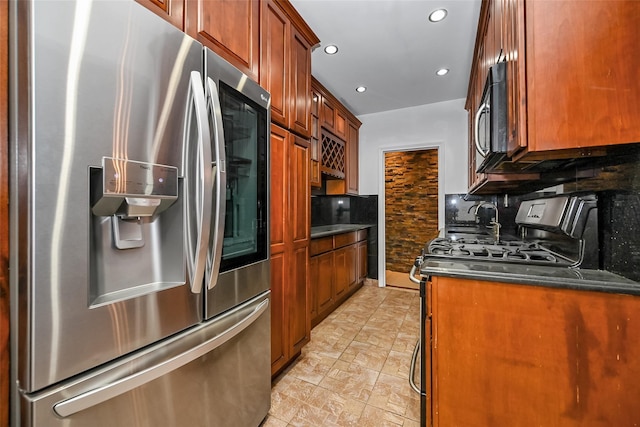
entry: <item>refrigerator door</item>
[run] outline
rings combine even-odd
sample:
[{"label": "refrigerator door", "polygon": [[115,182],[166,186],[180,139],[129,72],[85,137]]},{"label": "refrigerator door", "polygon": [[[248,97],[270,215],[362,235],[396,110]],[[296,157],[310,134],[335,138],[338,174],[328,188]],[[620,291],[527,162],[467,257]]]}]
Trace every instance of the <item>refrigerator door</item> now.
[{"label": "refrigerator door", "polygon": [[[18,309],[13,331],[17,341],[17,386],[28,393],[39,390],[165,338],[202,321],[202,296],[191,291],[185,264],[185,184],[182,158],[184,138],[199,139],[194,96],[199,96],[201,108],[206,105],[201,83],[199,95],[190,92],[190,72],[202,68],[202,46],[133,1],[26,1],[16,3],[18,20],[12,33],[17,60],[12,63],[12,105],[16,110],[15,150],[19,165],[12,179],[16,184],[12,196],[18,213],[12,217],[12,256],[18,257],[13,270]],[[156,193],[170,179],[176,185]]]},{"label": "refrigerator door", "polygon": [[25,419],[30,418],[31,423],[50,427],[175,426],[204,427],[221,426],[258,426],[267,414],[270,406],[270,343],[262,338],[269,335],[270,316],[269,303],[269,291],[219,317],[183,332],[162,343],[150,347],[81,377],[44,392],[23,396],[21,410]]},{"label": "refrigerator door", "polygon": [[214,250],[210,258],[212,267],[206,300],[206,317],[210,318],[269,289],[268,238],[268,193],[270,94],[233,66],[208,49],[205,49],[205,62],[206,84],[211,103],[211,127],[218,130],[212,151],[218,151],[217,167],[218,176],[214,219],[221,219],[217,224],[212,224],[212,229],[216,231],[211,246]]}]

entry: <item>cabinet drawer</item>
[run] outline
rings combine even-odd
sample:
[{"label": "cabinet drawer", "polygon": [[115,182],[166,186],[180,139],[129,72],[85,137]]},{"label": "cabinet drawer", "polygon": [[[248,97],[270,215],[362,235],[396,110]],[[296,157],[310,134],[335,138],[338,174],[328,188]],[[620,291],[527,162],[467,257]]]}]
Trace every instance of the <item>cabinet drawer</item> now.
[{"label": "cabinet drawer", "polygon": [[357,232],[353,231],[355,232],[351,232],[342,234],[335,235],[334,238],[335,248],[339,248],[357,242]]},{"label": "cabinet drawer", "polygon": [[310,240],[310,256],[317,255],[329,251],[333,250],[333,235],[328,237],[321,238],[315,239]]},{"label": "cabinet drawer", "polygon": [[357,233],[357,241],[359,242],[367,239],[368,229],[364,229],[362,230],[358,230]]}]

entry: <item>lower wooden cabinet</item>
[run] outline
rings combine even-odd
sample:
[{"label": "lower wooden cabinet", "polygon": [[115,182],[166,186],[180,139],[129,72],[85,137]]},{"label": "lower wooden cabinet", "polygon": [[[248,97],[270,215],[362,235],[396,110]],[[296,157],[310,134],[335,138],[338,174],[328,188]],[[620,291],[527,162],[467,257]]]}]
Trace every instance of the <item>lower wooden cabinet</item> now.
[{"label": "lower wooden cabinet", "polygon": [[304,345],[309,341],[311,325],[308,288],[309,272],[310,212],[309,158],[309,142],[273,124],[271,128],[270,227],[271,286],[272,295],[271,308],[272,328],[271,332],[272,356],[272,375],[276,374],[297,357]]},{"label": "lower wooden cabinet", "polygon": [[360,230],[311,240],[310,249],[310,279],[311,305],[310,309],[312,326],[316,325],[327,316],[362,285],[366,277],[367,235],[367,230]]},{"label": "lower wooden cabinet", "polygon": [[425,342],[431,342],[430,365],[431,378],[427,382],[431,387],[427,425],[444,426],[625,426],[640,425],[640,411],[637,404],[640,391],[640,342],[635,338],[640,328],[640,298],[636,296],[441,277],[433,277],[427,312],[432,326]]}]

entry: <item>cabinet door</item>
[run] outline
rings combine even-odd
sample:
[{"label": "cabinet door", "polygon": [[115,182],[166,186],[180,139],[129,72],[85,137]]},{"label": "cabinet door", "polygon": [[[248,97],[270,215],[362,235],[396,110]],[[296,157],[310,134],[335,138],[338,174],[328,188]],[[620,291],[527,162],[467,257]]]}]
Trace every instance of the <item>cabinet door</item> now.
[{"label": "cabinet door", "polygon": [[272,0],[267,0],[262,3],[261,34],[262,61],[260,67],[260,85],[271,93],[271,120],[284,127],[288,127],[289,81],[288,67],[290,30],[289,20],[277,4]]},{"label": "cabinet door", "polygon": [[284,253],[270,254],[271,285],[271,373],[274,374],[283,367],[287,360],[287,343],[288,339],[285,326],[286,318],[285,316],[287,304],[285,304],[285,282],[289,276],[284,258]]},{"label": "cabinet door", "polygon": [[580,2],[529,1],[525,3],[527,104],[528,152],[634,143],[640,140],[640,98],[638,41],[640,37],[640,1],[622,1],[588,2],[588,6]]},{"label": "cabinet door", "polygon": [[255,81],[259,81],[259,61],[260,57],[259,46],[259,26],[260,5],[259,0],[186,0],[186,12],[185,31],[190,35],[237,67]]},{"label": "cabinet door", "polygon": [[290,279],[290,269],[286,257],[286,233],[287,211],[286,206],[288,199],[288,183],[286,175],[288,164],[288,146],[289,140],[287,131],[272,124],[271,129],[270,160],[271,164],[270,185],[270,238],[271,298],[271,351],[272,375],[281,369],[288,360],[288,351],[287,322],[286,310],[288,306],[286,290],[287,284]]},{"label": "cabinet door", "polygon": [[184,0],[135,0],[179,29],[184,31]]},{"label": "cabinet door", "polygon": [[313,276],[314,288],[316,296],[317,306],[317,311],[318,315],[322,315],[324,311],[331,307],[335,300],[334,281],[334,252],[329,252],[315,257],[317,261],[318,274]]},{"label": "cabinet door", "polygon": [[319,274],[320,274],[318,258],[317,256],[312,256],[309,260],[309,292],[308,296],[309,300],[309,307],[310,317],[312,322],[317,317],[318,313],[318,303],[317,290],[319,282]]},{"label": "cabinet door", "polygon": [[308,245],[294,250],[292,256],[292,271],[290,281],[286,295],[286,304],[287,314],[289,318],[288,334],[289,338],[290,354],[294,355],[299,352],[304,345],[309,341],[310,337],[311,320],[309,310],[310,303],[308,300],[308,266],[309,258]]},{"label": "cabinet door", "polygon": [[357,283],[358,277],[358,248],[356,243],[345,248],[346,250],[346,256],[347,278],[347,288],[350,289],[354,287]]},{"label": "cabinet door", "polygon": [[289,191],[290,203],[289,219],[288,226],[292,228],[293,233],[292,238],[295,245],[301,245],[308,246],[310,237],[310,185],[309,183],[310,147],[309,141],[294,135],[290,153],[289,180],[290,187]]},{"label": "cabinet door", "polygon": [[288,148],[289,140],[287,131],[275,125],[271,125],[270,153],[270,235],[271,251],[284,252],[286,238],[285,233],[287,229],[288,213],[287,205],[288,203],[288,189],[289,183],[287,179],[288,163]]},{"label": "cabinet door", "polygon": [[311,122],[311,135],[310,139],[311,149],[310,155],[311,159],[311,168],[310,183],[312,187],[321,187],[320,156],[320,127],[319,114],[320,94],[313,90],[312,89],[311,98],[311,114],[310,118]]},{"label": "cabinet door", "polygon": [[290,66],[291,85],[289,127],[293,131],[307,139],[311,134],[310,116],[311,108],[311,49],[308,43],[293,25],[291,31]]},{"label": "cabinet door", "polygon": [[334,131],[337,136],[345,140],[347,136],[347,120],[346,115],[341,109],[337,108],[335,112]]},{"label": "cabinet door", "polygon": [[310,150],[308,141],[296,136],[291,135],[291,139],[288,178],[290,187],[287,225],[291,231],[291,255],[292,271],[287,294],[291,355],[296,354],[309,339],[310,335],[310,325],[308,293],[308,273],[310,230],[310,189],[309,178]]},{"label": "cabinet door", "polygon": [[347,258],[347,248],[340,248],[335,251],[334,270],[334,274],[333,278],[334,286],[336,294],[335,293],[336,298],[340,298],[349,287],[349,261]]},{"label": "cabinet door", "polygon": [[637,399],[640,394],[640,345],[629,334],[640,329],[639,302],[636,296],[450,278],[436,277],[433,283],[433,330],[434,408],[435,426],[478,425],[478,420],[486,420],[483,424],[495,426],[625,426],[640,423]]},{"label": "cabinet door", "polygon": [[346,144],[346,163],[345,167],[346,191],[349,194],[357,195],[359,190],[359,167],[358,163],[359,145],[359,129],[355,124],[350,121],[348,123],[348,128]]},{"label": "cabinet door", "polygon": [[335,116],[336,112],[335,107],[328,99],[323,96],[321,100],[320,110],[320,118],[322,127],[328,128],[329,130],[334,131],[335,125]]},{"label": "cabinet door", "polygon": [[366,279],[368,272],[368,262],[367,241],[363,241],[358,243],[357,248],[358,253],[357,260],[358,265],[357,272],[357,284],[362,282]]}]

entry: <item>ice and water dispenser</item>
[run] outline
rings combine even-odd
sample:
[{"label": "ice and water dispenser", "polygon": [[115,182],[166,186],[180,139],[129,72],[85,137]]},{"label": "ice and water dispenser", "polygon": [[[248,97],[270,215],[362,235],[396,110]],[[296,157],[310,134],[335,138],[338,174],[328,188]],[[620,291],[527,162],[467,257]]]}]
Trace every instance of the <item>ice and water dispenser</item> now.
[{"label": "ice and water dispenser", "polygon": [[90,214],[91,304],[100,305],[183,284],[185,279],[183,249],[183,232],[184,222],[182,202],[180,195],[181,182],[177,167],[136,161],[104,157],[101,168],[90,168],[91,206]]}]

